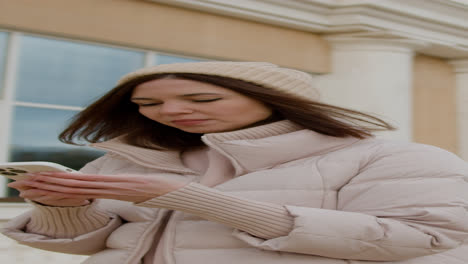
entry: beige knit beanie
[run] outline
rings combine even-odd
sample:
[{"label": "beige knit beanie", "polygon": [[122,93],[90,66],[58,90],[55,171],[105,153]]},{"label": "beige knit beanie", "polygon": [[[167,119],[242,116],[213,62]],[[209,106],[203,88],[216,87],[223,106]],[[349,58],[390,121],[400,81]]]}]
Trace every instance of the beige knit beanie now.
[{"label": "beige knit beanie", "polygon": [[287,68],[282,68],[274,64],[263,62],[242,62],[220,61],[207,61],[203,62],[193,62],[185,63],[165,64],[141,69],[128,74],[122,77],[118,82],[119,85],[123,84],[134,79],[148,75],[162,73],[188,73],[212,75],[233,78],[261,85],[265,87],[297,96],[309,100],[318,98],[318,93],[313,87],[312,77],[308,74],[304,72]]}]

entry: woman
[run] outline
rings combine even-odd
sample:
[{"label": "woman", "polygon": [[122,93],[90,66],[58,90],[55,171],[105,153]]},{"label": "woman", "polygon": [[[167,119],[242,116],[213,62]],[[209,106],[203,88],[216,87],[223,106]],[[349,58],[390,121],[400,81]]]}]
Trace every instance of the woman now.
[{"label": "woman", "polygon": [[203,264],[216,263],[390,263],[460,264],[468,262],[468,201],[468,164],[452,154],[431,146],[386,141],[372,137],[371,131],[393,129],[387,123],[369,115],[317,102],[309,74],[266,63],[238,62],[200,62],[164,65],[143,69],[124,76],[116,88],[80,113],[60,137],[64,142],[74,143],[80,138],[109,153],[86,165],[79,174],[59,173],[32,174],[30,179],[8,184],[35,205],[32,211],[11,221],[2,232],[23,244],[43,249],[67,253],[92,255],[85,263]]}]

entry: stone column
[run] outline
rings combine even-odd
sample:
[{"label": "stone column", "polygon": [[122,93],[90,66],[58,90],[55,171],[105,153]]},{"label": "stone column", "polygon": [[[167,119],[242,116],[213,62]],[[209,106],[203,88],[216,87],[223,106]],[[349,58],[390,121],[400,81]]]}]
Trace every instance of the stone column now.
[{"label": "stone column", "polygon": [[365,112],[375,114],[398,128],[397,131],[376,133],[381,137],[410,141],[412,137],[412,66],[414,49],[420,47],[423,43],[406,40],[372,39],[349,38],[341,37],[328,37],[332,50],[332,68],[330,74],[316,76],[316,85],[324,102]]},{"label": "stone column", "polygon": [[457,131],[458,153],[460,157],[467,161],[468,161],[468,59],[464,59],[462,60],[455,60],[451,61],[451,64],[454,65],[454,71],[456,75],[456,88],[457,120]]}]

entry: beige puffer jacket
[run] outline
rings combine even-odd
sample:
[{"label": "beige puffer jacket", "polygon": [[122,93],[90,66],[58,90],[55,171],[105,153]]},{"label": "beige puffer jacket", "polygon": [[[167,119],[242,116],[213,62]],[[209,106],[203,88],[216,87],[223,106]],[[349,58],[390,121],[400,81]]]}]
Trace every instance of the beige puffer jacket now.
[{"label": "beige puffer jacket", "polygon": [[[164,238],[158,246],[163,259],[156,264],[217,264],[221,263],[266,264],[284,263],[293,264],[389,263],[410,264],[468,264],[468,164],[449,152],[427,145],[401,143],[376,139],[334,138],[303,129],[286,120],[275,123],[233,132],[209,134],[202,137],[205,143],[230,160],[236,171],[233,179],[211,188],[196,183],[198,175],[184,166],[176,152],[162,152],[128,146],[113,142],[99,144],[100,148],[110,150],[107,155],[87,165],[83,170],[88,173],[111,174],[157,174],[169,177],[191,177],[195,182],[182,189],[137,205],[121,201],[101,200],[87,206],[76,208],[37,207],[36,209],[11,221],[2,233],[24,244],[43,249],[75,254],[92,254],[85,263],[97,263],[127,264],[140,263],[142,258],[159,239],[164,228]],[[278,226],[270,219],[281,219],[281,212],[276,213],[277,205],[286,209],[293,221],[293,227],[283,235],[275,237],[254,236],[242,229],[236,221],[222,220],[236,214],[243,221],[244,212],[234,205],[237,198],[246,208],[246,221],[262,223],[255,230],[277,231]],[[33,229],[45,231],[40,234],[27,233]],[[71,229],[54,227],[64,223]],[[233,208],[230,204],[223,205],[223,201],[234,202]],[[258,214],[251,212],[257,208]]]}]

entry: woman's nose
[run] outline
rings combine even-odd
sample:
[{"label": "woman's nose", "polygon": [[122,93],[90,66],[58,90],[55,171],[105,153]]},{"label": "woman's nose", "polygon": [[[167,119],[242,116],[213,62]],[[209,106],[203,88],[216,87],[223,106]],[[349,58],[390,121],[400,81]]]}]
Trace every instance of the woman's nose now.
[{"label": "woman's nose", "polygon": [[159,109],[160,114],[175,114],[188,113],[192,113],[193,111],[192,109],[185,104],[183,103],[169,102],[165,102],[167,103],[163,103]]}]

